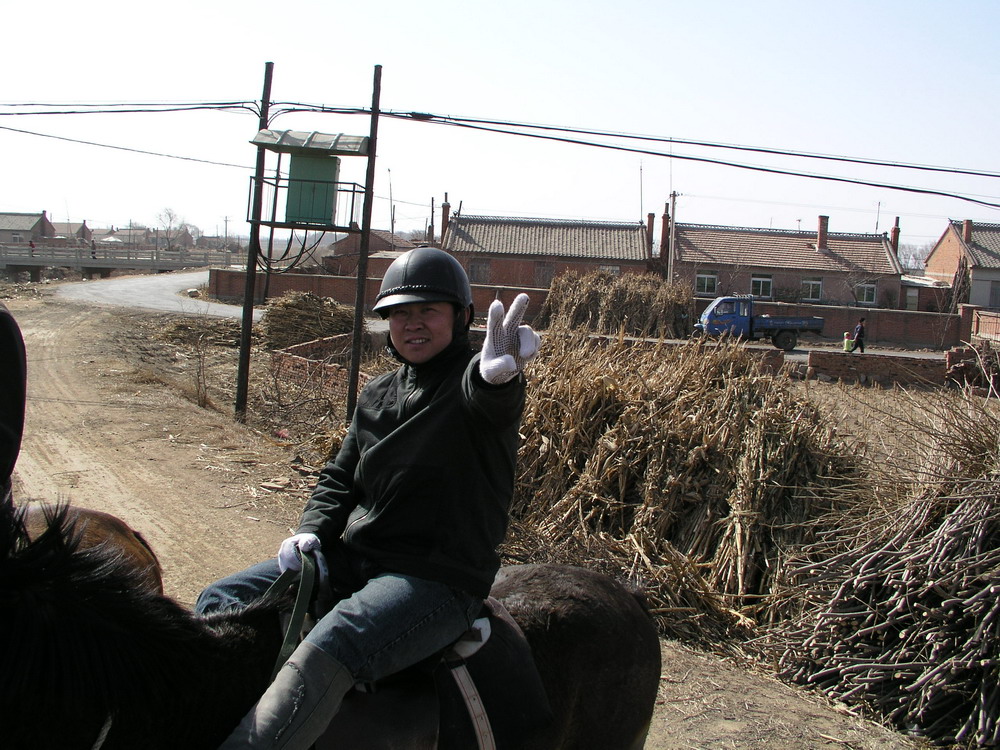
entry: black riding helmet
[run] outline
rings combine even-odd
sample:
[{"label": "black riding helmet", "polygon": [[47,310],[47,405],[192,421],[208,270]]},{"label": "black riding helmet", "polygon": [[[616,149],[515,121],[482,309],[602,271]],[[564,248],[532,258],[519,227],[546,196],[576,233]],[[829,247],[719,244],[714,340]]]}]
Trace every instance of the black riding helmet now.
[{"label": "black riding helmet", "polygon": [[[470,323],[473,316],[473,309],[471,287],[465,270],[453,256],[442,250],[427,246],[411,249],[393,261],[386,271],[373,310],[386,319],[390,307],[417,302],[449,302],[457,308],[457,319],[465,319],[459,314],[468,307]],[[468,323],[464,323],[462,330],[468,329]]]}]

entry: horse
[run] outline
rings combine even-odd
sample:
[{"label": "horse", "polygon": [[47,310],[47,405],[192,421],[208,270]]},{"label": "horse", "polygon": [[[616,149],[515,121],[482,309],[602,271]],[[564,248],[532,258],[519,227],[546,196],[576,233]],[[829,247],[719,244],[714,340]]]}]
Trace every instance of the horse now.
[{"label": "horse", "polygon": [[[105,543],[124,556],[126,562],[140,579],[139,583],[155,593],[163,593],[162,571],[158,558],[143,535],[115,516],[106,512],[69,505],[64,510],[66,520],[80,537],[80,546],[91,547]],[[31,504],[26,507],[24,517],[25,526],[30,538],[36,538],[48,530],[52,520],[59,512],[58,507],[50,504]]]},{"label": "horse", "polygon": [[[217,748],[267,686],[282,639],[278,612],[283,603],[268,595],[242,609],[200,616],[148,586],[131,560],[109,543],[86,546],[66,507],[49,514],[47,531],[31,537],[26,530],[24,508],[0,515],[0,718],[0,735],[7,750],[55,748],[62,750],[177,749]],[[637,750],[645,741],[659,684],[660,654],[656,629],[640,597],[609,577],[572,566],[524,565],[501,568],[492,590],[523,631],[547,698],[550,718],[516,741],[518,750],[564,750],[586,748]],[[327,746],[344,747],[331,736]]]}]

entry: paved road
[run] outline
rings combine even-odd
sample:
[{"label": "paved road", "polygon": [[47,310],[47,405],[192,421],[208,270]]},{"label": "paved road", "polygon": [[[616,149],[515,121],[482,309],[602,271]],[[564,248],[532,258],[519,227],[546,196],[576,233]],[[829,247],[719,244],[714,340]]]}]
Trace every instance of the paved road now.
[{"label": "paved road", "polygon": [[[149,275],[125,276],[116,278],[60,284],[55,288],[58,296],[96,304],[130,307],[165,312],[235,318],[242,318],[242,306],[221,304],[187,296],[181,293],[187,289],[199,287],[208,283],[209,274],[207,270]],[[262,310],[254,310],[254,319],[259,320]]]}]

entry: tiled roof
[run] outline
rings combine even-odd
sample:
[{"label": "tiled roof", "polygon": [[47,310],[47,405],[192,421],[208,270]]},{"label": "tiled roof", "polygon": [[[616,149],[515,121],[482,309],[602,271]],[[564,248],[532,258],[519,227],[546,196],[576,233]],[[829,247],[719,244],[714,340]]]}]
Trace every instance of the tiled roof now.
[{"label": "tiled roof", "polygon": [[872,234],[828,233],[826,250],[817,249],[817,235],[815,231],[783,230],[680,224],[676,228],[675,246],[676,258],[679,262],[696,264],[703,267],[734,265],[758,268],[783,268],[821,272],[843,272],[882,274],[900,274],[902,269],[885,236]]},{"label": "tiled roof", "polygon": [[57,234],[66,234],[64,235],[74,234],[85,226],[85,222],[53,222],[53,226]]},{"label": "tiled roof", "polygon": [[[985,268],[1000,268],[1000,224],[973,222],[971,242],[966,243],[970,258],[971,266]],[[950,220],[953,229],[958,232],[959,237],[963,237],[963,221]]]},{"label": "tiled roof", "polygon": [[480,253],[582,258],[599,260],[642,261],[647,258],[645,226],[641,223],[627,223],[468,215],[453,218],[448,226],[445,249],[453,253]]},{"label": "tiled roof", "polygon": [[43,213],[30,214],[26,213],[0,213],[0,230],[29,231],[35,227],[43,218]]},{"label": "tiled roof", "polygon": [[371,233],[378,236],[381,239],[395,248],[404,249],[410,249],[418,246],[410,240],[404,238],[394,234],[390,231],[386,230],[371,229]]}]

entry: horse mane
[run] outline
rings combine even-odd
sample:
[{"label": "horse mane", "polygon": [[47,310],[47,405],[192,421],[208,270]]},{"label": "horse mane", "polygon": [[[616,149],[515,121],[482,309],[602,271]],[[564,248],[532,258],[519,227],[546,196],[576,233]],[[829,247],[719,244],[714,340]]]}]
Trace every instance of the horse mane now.
[{"label": "horse mane", "polygon": [[[106,543],[84,548],[64,505],[47,512],[49,529],[33,540],[27,536],[21,509],[0,513],[0,691],[5,700],[3,713],[17,724],[8,728],[6,718],[0,724],[5,748],[34,747],[91,748],[107,717],[112,716],[111,732],[102,748],[217,746],[267,684],[269,664],[247,665],[247,644],[259,641],[258,623],[249,621],[267,615],[252,608],[242,613],[200,618],[168,597],[147,590],[120,551]],[[213,719],[224,726],[214,733],[204,726],[200,743],[189,742],[177,735],[190,720],[195,728]],[[170,727],[158,744],[157,727]],[[206,701],[205,688],[221,693]],[[241,665],[244,672],[250,667],[250,675],[233,672]]]}]

